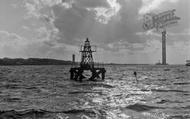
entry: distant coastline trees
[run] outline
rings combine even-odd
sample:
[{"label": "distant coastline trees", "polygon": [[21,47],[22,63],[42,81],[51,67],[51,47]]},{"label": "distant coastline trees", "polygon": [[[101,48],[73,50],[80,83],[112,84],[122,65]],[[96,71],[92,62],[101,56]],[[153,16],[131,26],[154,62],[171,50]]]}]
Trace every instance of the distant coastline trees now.
[{"label": "distant coastline trees", "polygon": [[0,61],[0,65],[71,65],[72,63],[71,61],[67,61],[54,59],[42,58],[30,58],[26,59],[20,58],[1,58]]}]

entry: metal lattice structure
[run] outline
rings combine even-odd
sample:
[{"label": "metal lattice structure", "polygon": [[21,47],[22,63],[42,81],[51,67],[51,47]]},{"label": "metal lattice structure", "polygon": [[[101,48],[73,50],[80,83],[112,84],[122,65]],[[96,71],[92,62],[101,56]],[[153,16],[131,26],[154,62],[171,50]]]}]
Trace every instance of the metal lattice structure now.
[{"label": "metal lattice structure", "polygon": [[95,50],[93,51],[91,47],[90,42],[88,39],[88,37],[85,42],[84,46],[81,46],[81,52],[80,50],[81,54],[81,58],[80,67],[85,69],[89,69],[94,68],[94,64],[93,57],[92,53],[96,51]]},{"label": "metal lattice structure", "polygon": [[100,78],[102,78],[103,81],[105,77],[105,72],[106,72],[105,68],[97,67],[95,67],[93,59],[93,54],[91,53],[96,52],[96,50],[92,48],[92,47],[89,40],[87,39],[89,38],[87,38],[83,46],[82,45],[80,50],[81,54],[81,60],[80,65],[79,67],[75,67],[70,69],[70,78],[71,80],[75,80],[78,81],[76,80],[82,81],[82,79],[86,78],[83,74],[83,73],[85,70],[89,70],[90,71],[92,75],[91,76],[89,79],[90,80],[94,80]]}]

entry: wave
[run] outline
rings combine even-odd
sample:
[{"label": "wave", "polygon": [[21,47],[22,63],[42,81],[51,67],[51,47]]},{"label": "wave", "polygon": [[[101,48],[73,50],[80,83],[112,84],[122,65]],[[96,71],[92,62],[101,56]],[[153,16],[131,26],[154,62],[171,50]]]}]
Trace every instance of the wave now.
[{"label": "wave", "polygon": [[176,115],[174,116],[170,116],[166,118],[168,119],[190,119],[190,115]]},{"label": "wave", "polygon": [[174,83],[174,85],[189,85],[190,83],[190,82],[181,82],[177,83]]},{"label": "wave", "polygon": [[4,98],[3,101],[10,102],[17,102],[23,100],[20,98]]},{"label": "wave", "polygon": [[80,84],[73,84],[74,87],[89,86],[92,87],[99,87],[110,88],[114,88],[114,86],[102,83],[82,83]]},{"label": "wave", "polygon": [[148,111],[154,109],[163,109],[163,107],[150,106],[137,103],[133,104],[135,105],[130,105],[125,108],[139,112]]},{"label": "wave", "polygon": [[168,90],[156,89],[151,89],[151,91],[158,92],[175,92],[188,93],[188,91],[178,90]]},{"label": "wave", "polygon": [[94,93],[102,95],[103,93],[104,92],[91,91],[74,91],[67,93],[70,94],[81,94],[90,93]]},{"label": "wave", "polygon": [[75,109],[63,111],[50,111],[39,109],[41,110],[30,109],[28,110],[18,111],[14,110],[0,111],[0,119],[25,119],[26,117],[30,118],[28,117],[35,118],[43,118],[48,116],[46,115],[50,116],[54,114],[72,114],[76,115],[77,114],[89,115],[93,116],[91,115],[97,116],[97,115],[102,118],[105,114],[105,112],[101,110],[97,110],[99,111],[92,109]]},{"label": "wave", "polygon": [[161,100],[158,102],[156,103],[158,104],[171,103],[184,103],[182,102],[177,100],[173,101],[169,100]]},{"label": "wave", "polygon": [[32,109],[30,110],[18,111],[12,110],[4,111],[0,111],[0,119],[21,119],[25,117],[43,117],[47,112],[43,110],[36,110]]}]

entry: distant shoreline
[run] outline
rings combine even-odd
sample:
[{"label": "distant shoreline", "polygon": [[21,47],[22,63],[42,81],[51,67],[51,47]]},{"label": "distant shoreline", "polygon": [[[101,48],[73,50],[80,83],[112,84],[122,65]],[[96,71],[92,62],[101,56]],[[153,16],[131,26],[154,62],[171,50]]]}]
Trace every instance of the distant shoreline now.
[{"label": "distant shoreline", "polygon": [[[0,58],[0,66],[11,66],[26,65],[73,65],[73,62],[72,61],[62,60],[57,59],[43,58],[25,58],[27,59],[23,58]],[[111,63],[96,63],[95,61],[95,65],[130,65],[128,66],[137,65],[151,65],[162,66],[166,66],[164,65],[148,64],[127,64]],[[171,65],[186,65],[184,64],[168,64]],[[76,64],[79,64],[77,61]]]},{"label": "distant shoreline", "polygon": [[0,59],[0,64],[1,66],[12,65],[71,65],[72,63],[71,61],[59,60],[55,59],[41,58],[26,58],[28,59],[20,58],[4,58]]}]

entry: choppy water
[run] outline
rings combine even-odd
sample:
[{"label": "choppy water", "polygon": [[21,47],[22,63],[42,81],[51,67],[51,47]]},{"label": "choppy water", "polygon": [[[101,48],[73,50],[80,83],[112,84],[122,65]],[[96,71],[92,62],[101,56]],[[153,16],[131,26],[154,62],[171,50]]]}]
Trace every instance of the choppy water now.
[{"label": "choppy water", "polygon": [[[81,83],[72,81],[69,80],[69,66],[0,66],[0,119],[75,119],[190,119],[190,67],[182,66],[169,66],[133,65],[130,66],[114,65],[104,67],[107,69],[105,81],[101,81],[95,82],[85,81]],[[139,82],[137,84],[133,75],[133,71],[137,71],[138,78]]]}]

